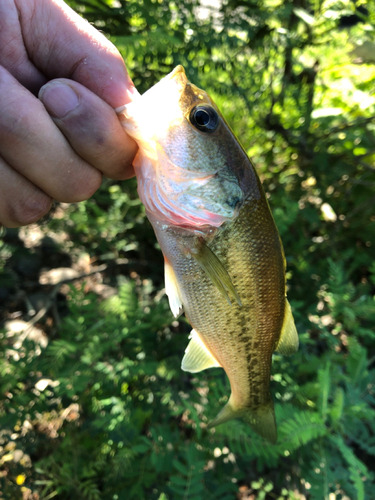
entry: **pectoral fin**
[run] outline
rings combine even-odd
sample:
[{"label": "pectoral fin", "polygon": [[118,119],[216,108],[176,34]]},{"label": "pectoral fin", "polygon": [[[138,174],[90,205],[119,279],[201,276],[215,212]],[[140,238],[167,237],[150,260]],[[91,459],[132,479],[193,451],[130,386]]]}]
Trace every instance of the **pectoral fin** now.
[{"label": "pectoral fin", "polygon": [[182,302],[179,291],[176,277],[173,269],[168,260],[165,257],[165,290],[169,300],[169,304],[174,317],[178,317],[183,311],[183,307]]},{"label": "pectoral fin", "polygon": [[284,320],[280,338],[276,349],[280,354],[285,355],[291,355],[298,351],[299,344],[298,335],[295,325],[290,305],[287,299],[285,299],[285,309]]},{"label": "pectoral fin", "polygon": [[192,330],[189,338],[191,339],[186,349],[185,354],[182,361],[182,370],[187,371],[193,373],[199,372],[206,369],[214,367],[219,367],[221,366],[218,362],[209,351],[200,338],[198,334],[195,330]]},{"label": "pectoral fin", "polygon": [[191,250],[192,257],[196,260],[199,265],[206,273],[215,285],[218,290],[221,294],[228,302],[231,305],[229,293],[233,296],[238,304],[242,307],[241,301],[226,269],[218,258],[206,244],[204,241],[199,248]]}]

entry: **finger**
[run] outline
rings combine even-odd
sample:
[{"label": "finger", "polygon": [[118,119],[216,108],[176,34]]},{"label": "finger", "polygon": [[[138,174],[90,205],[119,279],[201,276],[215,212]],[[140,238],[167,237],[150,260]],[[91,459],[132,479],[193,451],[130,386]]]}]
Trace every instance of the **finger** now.
[{"label": "finger", "polygon": [[12,168],[0,157],[0,225],[10,228],[29,224],[37,221],[45,215],[51,209],[52,199]]},{"label": "finger", "polygon": [[0,101],[0,154],[5,161],[22,175],[51,197],[59,201],[72,202],[80,201],[89,198],[101,184],[101,175],[99,171],[88,164],[73,151],[68,142],[53,122],[42,103],[15,80],[5,69],[0,67],[0,94],[8,97]]},{"label": "finger", "polygon": [[[46,78],[35,66],[29,59],[23,40],[23,36],[20,21],[20,14],[17,9],[14,0],[0,0],[0,65],[4,66],[8,71],[16,77],[18,81],[36,95],[40,87],[46,82]],[[24,2],[24,8],[29,4]]]},{"label": "finger", "polygon": [[[86,86],[114,108],[132,101],[134,85],[128,75],[125,65],[118,51],[110,41],[70,8],[61,0],[30,0],[26,2],[17,2],[25,47],[30,59],[39,70],[50,79],[63,77],[75,80]],[[35,4],[32,9],[29,4]]]},{"label": "finger", "polygon": [[134,175],[132,164],[137,148],[136,144],[125,132],[114,110],[105,102],[95,94],[78,83],[71,80],[60,79],[51,81],[40,90],[39,97],[49,112],[55,123],[63,133],[75,151],[85,160],[99,170],[107,177],[114,179],[126,179]]}]

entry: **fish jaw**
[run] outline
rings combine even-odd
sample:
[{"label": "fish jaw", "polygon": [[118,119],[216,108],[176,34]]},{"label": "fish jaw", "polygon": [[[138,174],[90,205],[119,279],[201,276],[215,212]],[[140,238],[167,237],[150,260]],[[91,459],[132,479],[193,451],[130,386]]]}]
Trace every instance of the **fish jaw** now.
[{"label": "fish jaw", "polygon": [[[181,65],[144,94],[119,110],[122,123],[126,131],[139,144],[139,151],[133,163],[138,181],[138,192],[147,212],[148,217],[156,224],[181,227],[187,230],[204,232],[213,227],[218,228],[237,217],[244,200],[246,192],[237,171],[249,160],[236,140],[216,106],[208,94],[188,81]],[[216,114],[220,123],[217,131],[211,134],[204,134],[192,126],[189,113],[199,105],[205,105]]]},{"label": "fish jaw", "polygon": [[165,135],[173,124],[181,119],[183,115],[182,111],[179,105],[181,95],[187,83],[187,78],[183,68],[180,64],[169,74],[148,90],[143,94],[136,97],[133,101],[126,105],[119,107],[116,110],[125,129],[137,142],[141,142],[143,147],[151,140],[158,134]]}]

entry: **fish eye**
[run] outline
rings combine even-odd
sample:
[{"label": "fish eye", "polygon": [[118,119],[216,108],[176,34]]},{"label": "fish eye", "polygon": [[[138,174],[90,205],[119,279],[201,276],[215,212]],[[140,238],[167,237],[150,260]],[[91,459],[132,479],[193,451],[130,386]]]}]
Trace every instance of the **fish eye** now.
[{"label": "fish eye", "polygon": [[206,132],[210,133],[214,132],[217,128],[219,124],[219,118],[218,114],[215,109],[209,106],[200,105],[193,108],[190,113],[190,121],[192,125],[202,132]]}]

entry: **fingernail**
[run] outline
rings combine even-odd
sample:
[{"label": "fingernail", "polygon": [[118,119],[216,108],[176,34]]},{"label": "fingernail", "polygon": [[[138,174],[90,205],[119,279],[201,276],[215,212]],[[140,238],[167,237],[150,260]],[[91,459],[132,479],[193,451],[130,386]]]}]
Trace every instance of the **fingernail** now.
[{"label": "fingernail", "polygon": [[134,85],[131,86],[127,88],[127,93],[129,97],[129,100],[132,101],[137,98],[140,97],[140,93],[138,91],[135,87]]},{"label": "fingernail", "polygon": [[62,118],[78,106],[79,102],[78,96],[70,86],[59,82],[60,83],[50,83],[41,88],[39,95],[40,100],[41,100],[50,114],[57,118]]}]

